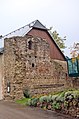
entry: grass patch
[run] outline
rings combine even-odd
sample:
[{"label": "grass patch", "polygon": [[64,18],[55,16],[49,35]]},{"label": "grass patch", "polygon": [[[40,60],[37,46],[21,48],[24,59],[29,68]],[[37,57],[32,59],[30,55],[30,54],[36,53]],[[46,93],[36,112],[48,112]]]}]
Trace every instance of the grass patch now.
[{"label": "grass patch", "polygon": [[16,103],[23,105],[27,105],[28,101],[30,98],[22,98],[24,99],[16,100]]}]

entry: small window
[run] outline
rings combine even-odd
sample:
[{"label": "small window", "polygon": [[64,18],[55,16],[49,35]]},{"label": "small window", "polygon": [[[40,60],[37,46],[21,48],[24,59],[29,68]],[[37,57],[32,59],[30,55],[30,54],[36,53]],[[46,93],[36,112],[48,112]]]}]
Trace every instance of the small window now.
[{"label": "small window", "polygon": [[28,57],[31,58],[31,56]]},{"label": "small window", "polygon": [[32,63],[32,67],[34,67],[34,63]]},{"label": "small window", "polygon": [[37,58],[37,56],[34,57]]},{"label": "small window", "polygon": [[32,47],[32,42],[31,39],[28,43],[28,49],[30,49],[31,51]]}]

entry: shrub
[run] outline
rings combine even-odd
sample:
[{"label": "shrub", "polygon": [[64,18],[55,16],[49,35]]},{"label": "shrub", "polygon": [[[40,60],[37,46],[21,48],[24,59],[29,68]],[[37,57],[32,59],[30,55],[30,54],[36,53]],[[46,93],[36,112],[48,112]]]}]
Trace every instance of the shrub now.
[{"label": "shrub", "polygon": [[27,105],[32,106],[32,101],[33,100],[29,99]]},{"label": "shrub", "polygon": [[28,102],[29,98],[23,98],[19,100],[16,100],[16,103],[23,105],[28,105]]},{"label": "shrub", "polygon": [[72,101],[74,99],[74,95],[73,95],[72,91],[69,91],[65,93],[64,100],[67,101]]},{"label": "shrub", "polygon": [[58,102],[54,101],[52,104],[52,107],[55,109],[60,110],[61,108],[61,104]]},{"label": "shrub", "polygon": [[77,91],[73,91],[73,95],[75,99],[76,97],[78,100],[79,96],[79,90],[75,90]]},{"label": "shrub", "polygon": [[48,96],[43,96],[39,98],[39,101],[40,103],[47,102],[48,98]]},{"label": "shrub", "polygon": [[58,95],[57,93],[57,95],[53,95],[51,100],[53,101],[51,102],[55,101]]},{"label": "shrub", "polygon": [[47,102],[52,102],[52,95],[49,95],[47,98]]},{"label": "shrub", "polygon": [[33,106],[38,106],[44,109],[46,109],[50,110],[55,109],[57,111],[61,111],[61,109],[63,113],[70,114],[72,115],[74,110],[76,114],[78,112],[76,112],[79,108],[79,90],[73,90],[71,91],[67,91],[61,92],[57,94],[57,93],[53,95],[52,94],[47,96],[46,94],[46,96],[42,96],[38,98],[36,97],[31,98],[28,102],[28,105]]},{"label": "shrub", "polygon": [[37,106],[37,103],[39,99],[37,98],[35,98],[31,100],[31,105],[35,107]]},{"label": "shrub", "polygon": [[64,102],[64,98],[65,92],[60,93],[56,98],[56,101],[59,102]]},{"label": "shrub", "polygon": [[33,98],[28,100],[28,104],[29,106],[33,106],[36,107],[39,99],[37,98]]},{"label": "shrub", "polygon": [[68,101],[64,101],[64,107],[67,108],[69,107],[69,102]]},{"label": "shrub", "polygon": [[30,93],[28,89],[24,89],[23,93],[24,95],[24,97],[29,98],[30,98]]}]

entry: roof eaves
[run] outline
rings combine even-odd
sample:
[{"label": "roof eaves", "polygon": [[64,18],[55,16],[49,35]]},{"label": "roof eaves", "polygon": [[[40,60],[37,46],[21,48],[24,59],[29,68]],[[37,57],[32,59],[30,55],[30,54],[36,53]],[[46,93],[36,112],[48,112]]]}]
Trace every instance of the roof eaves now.
[{"label": "roof eaves", "polygon": [[21,36],[23,36],[27,35],[32,29],[32,28],[33,27],[29,28],[30,29]]},{"label": "roof eaves", "polygon": [[3,39],[8,38],[15,36],[23,36],[29,32],[33,27],[34,23],[35,25],[36,20],[18,29],[7,34],[2,37]]}]

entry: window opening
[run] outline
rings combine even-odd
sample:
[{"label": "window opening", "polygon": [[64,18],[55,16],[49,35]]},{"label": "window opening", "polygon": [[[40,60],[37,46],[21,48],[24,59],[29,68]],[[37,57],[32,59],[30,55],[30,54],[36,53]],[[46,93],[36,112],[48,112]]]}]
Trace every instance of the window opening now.
[{"label": "window opening", "polygon": [[34,67],[34,63],[32,63],[32,67]]},{"label": "window opening", "polygon": [[34,57],[37,58],[37,56]]},{"label": "window opening", "polygon": [[28,49],[30,49],[31,51],[32,47],[32,42],[31,39],[28,43]]},{"label": "window opening", "polygon": [[31,58],[31,56],[28,57]]}]

